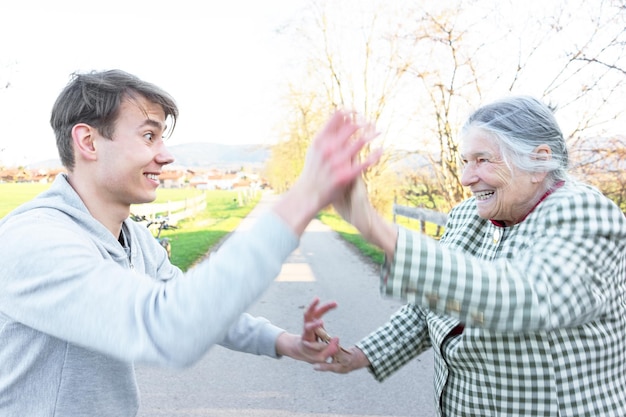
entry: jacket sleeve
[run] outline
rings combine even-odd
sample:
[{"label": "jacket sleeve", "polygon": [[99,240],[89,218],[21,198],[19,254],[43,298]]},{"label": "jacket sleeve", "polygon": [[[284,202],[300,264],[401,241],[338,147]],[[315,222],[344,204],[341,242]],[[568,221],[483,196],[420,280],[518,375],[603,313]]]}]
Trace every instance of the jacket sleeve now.
[{"label": "jacket sleeve", "polygon": [[382,381],[423,352],[431,346],[429,336],[425,312],[419,307],[410,304],[404,306],[392,316],[388,322],[359,342],[356,345],[366,356],[370,362],[369,370],[377,381]]},{"label": "jacket sleeve", "polygon": [[549,206],[545,203],[524,222],[534,222],[533,233],[525,242],[516,242],[519,246],[512,256],[488,260],[483,260],[457,249],[444,247],[432,239],[400,229],[393,262],[385,267],[381,276],[381,290],[383,294],[411,302],[441,314],[451,316],[469,325],[500,331],[528,331],[547,330],[567,326],[574,326],[594,320],[610,311],[619,311],[615,295],[619,288],[625,288],[626,227],[623,213],[609,200],[597,193],[586,192],[562,198]]}]

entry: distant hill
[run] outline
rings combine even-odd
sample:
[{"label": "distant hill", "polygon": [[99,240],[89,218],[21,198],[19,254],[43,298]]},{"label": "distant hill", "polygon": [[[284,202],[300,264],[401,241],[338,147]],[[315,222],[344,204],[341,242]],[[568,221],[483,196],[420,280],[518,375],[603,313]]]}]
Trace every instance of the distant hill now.
[{"label": "distant hill", "polygon": [[[237,168],[243,165],[263,165],[268,159],[270,155],[270,150],[269,146],[261,145],[232,145],[209,143],[191,143],[169,146],[168,149],[176,159],[173,165],[188,168]],[[27,168],[34,169],[52,169],[61,167],[60,160],[57,158],[29,164]]]},{"label": "distant hill", "polygon": [[209,143],[190,143],[171,146],[168,149],[175,158],[175,165],[182,166],[189,168],[198,167],[220,167],[250,165],[261,165],[265,163],[270,156],[270,147],[262,145],[232,145]]}]

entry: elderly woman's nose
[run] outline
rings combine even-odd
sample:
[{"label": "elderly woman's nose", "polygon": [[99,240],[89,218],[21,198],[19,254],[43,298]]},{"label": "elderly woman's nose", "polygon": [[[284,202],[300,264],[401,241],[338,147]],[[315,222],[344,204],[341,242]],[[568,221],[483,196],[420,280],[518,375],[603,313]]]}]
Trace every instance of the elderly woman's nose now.
[{"label": "elderly woman's nose", "polygon": [[466,163],[462,169],[461,178],[461,182],[463,186],[468,186],[474,183],[478,180],[476,173],[475,165],[470,163]]}]

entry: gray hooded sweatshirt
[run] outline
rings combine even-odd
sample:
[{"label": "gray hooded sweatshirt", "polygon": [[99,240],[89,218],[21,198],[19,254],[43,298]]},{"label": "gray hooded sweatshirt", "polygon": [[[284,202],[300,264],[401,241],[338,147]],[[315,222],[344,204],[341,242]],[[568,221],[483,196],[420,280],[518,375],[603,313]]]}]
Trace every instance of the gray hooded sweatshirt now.
[{"label": "gray hooded sweatshirt", "polygon": [[283,331],[262,318],[254,318],[244,312],[262,293],[279,273],[283,262],[298,245],[298,238],[274,212],[265,213],[247,232],[237,232],[206,260],[184,274],[170,263],[165,252],[145,226],[126,219],[123,225],[123,234],[130,248],[127,252],[115,236],[93,218],[64,175],[60,175],[46,192],[0,219],[0,415],[4,417],[135,416],[140,404],[133,363],[169,367],[185,367],[197,362],[215,343],[237,351],[276,357],[275,339]]}]

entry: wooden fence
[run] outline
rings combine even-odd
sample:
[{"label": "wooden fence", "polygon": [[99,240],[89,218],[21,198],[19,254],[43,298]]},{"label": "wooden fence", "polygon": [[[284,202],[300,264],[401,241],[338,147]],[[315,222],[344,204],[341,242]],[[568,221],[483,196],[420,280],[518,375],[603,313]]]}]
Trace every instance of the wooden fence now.
[{"label": "wooden fence", "polygon": [[154,203],[134,205],[131,208],[131,213],[140,216],[144,216],[148,219],[154,219],[158,217],[167,216],[168,218],[168,223],[174,225],[181,220],[192,216],[201,211],[205,210],[207,204],[206,199],[206,195],[204,194],[191,198],[165,203]]},{"label": "wooden fence", "polygon": [[420,221],[420,229],[422,233],[426,233],[426,222],[437,225],[436,237],[440,237],[442,233],[443,229],[446,224],[448,215],[445,213],[423,208],[403,206],[399,205],[394,200],[393,209],[393,222],[396,223],[396,218],[398,215]]}]

